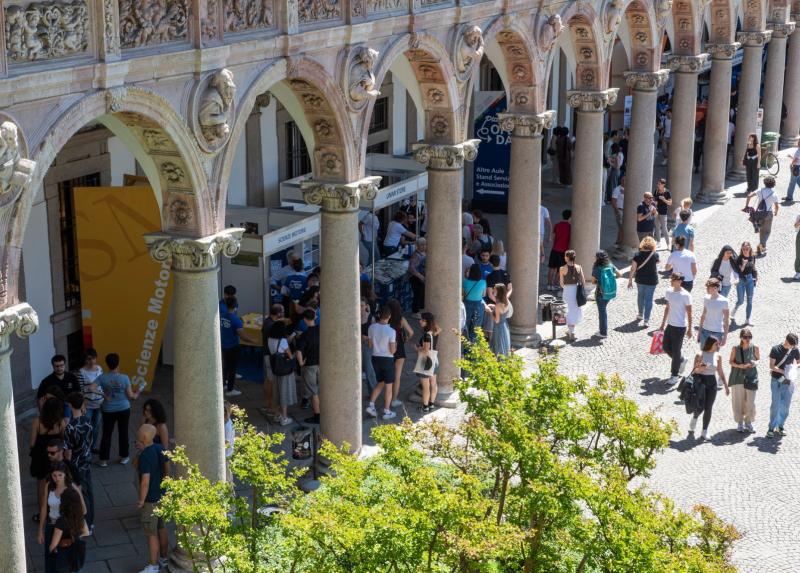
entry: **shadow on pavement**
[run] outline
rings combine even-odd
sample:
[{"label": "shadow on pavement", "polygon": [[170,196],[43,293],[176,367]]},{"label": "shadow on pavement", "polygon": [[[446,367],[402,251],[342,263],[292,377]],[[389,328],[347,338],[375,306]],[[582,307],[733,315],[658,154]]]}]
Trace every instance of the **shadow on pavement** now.
[{"label": "shadow on pavement", "polygon": [[640,325],[638,320],[634,320],[627,323],[621,325],[612,329],[617,332],[624,333],[634,333],[638,332],[647,328],[647,327]]},{"label": "shadow on pavement", "polygon": [[705,441],[697,439],[693,433],[687,433],[686,437],[681,440],[670,440],[669,444],[669,448],[682,452],[690,451],[691,450],[699,445],[703,444]]},{"label": "shadow on pavement", "polygon": [[665,395],[671,392],[675,388],[665,383],[664,380],[658,377],[654,377],[652,378],[648,378],[641,381],[641,390],[640,395],[646,396],[661,395]]},{"label": "shadow on pavement", "polygon": [[744,432],[739,432],[735,429],[727,429],[716,433],[711,438],[711,443],[718,446],[732,445],[741,443],[745,441],[749,434]]},{"label": "shadow on pavement", "polygon": [[602,345],[602,340],[594,337],[589,338],[581,339],[571,343],[571,346],[578,347],[597,347]]},{"label": "shadow on pavement", "polygon": [[760,452],[776,454],[780,448],[780,438],[768,438],[764,436],[756,437],[750,442],[747,445],[751,447],[756,447]]}]

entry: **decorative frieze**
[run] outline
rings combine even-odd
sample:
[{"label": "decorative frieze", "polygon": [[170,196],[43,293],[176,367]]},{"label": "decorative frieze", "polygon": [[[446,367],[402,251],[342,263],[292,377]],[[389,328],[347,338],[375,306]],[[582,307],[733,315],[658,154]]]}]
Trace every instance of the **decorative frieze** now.
[{"label": "decorative frieze", "polygon": [[412,145],[414,159],[428,168],[438,170],[455,170],[462,169],[465,161],[474,161],[477,156],[480,139],[471,139],[460,144],[452,145],[444,145],[420,143]]},{"label": "decorative frieze", "polygon": [[663,69],[655,72],[644,72],[632,71],[624,72],[625,81],[627,86],[637,91],[654,91],[665,85],[669,76],[669,70]]},{"label": "decorative frieze", "polygon": [[613,88],[602,91],[567,91],[568,104],[580,112],[605,112],[606,108],[614,105],[617,102],[618,88]]},{"label": "decorative frieze", "polygon": [[370,176],[356,182],[344,184],[335,184],[312,181],[301,181],[301,187],[305,201],[310,205],[320,206],[324,212],[350,212],[358,210],[361,197],[371,201],[376,197],[381,177],[377,176]]},{"label": "decorative frieze", "polygon": [[367,0],[367,9],[369,14],[374,14],[397,11],[408,7],[408,0]]},{"label": "decorative frieze", "polygon": [[541,137],[543,130],[552,128],[557,113],[551,109],[540,114],[527,114],[501,113],[498,115],[500,122],[501,129],[505,131],[510,131],[514,137]]},{"label": "decorative frieze", "polygon": [[342,19],[341,5],[339,0],[291,0],[288,5],[292,7],[292,2],[297,1],[299,23],[304,24],[322,21]]},{"label": "decorative frieze", "polygon": [[228,228],[213,235],[195,239],[171,235],[163,233],[154,233],[145,235],[145,241],[149,249],[151,257],[157,262],[162,263],[170,261],[172,270],[187,272],[198,272],[214,270],[218,268],[220,254],[230,258],[238,254],[244,229],[238,228]]},{"label": "decorative frieze", "polygon": [[26,303],[22,303],[0,310],[0,353],[7,351],[10,345],[10,338],[14,334],[23,339],[27,338],[37,331],[39,322],[37,313]]},{"label": "decorative frieze", "polygon": [[26,62],[59,58],[77,55],[87,51],[89,42],[88,26],[89,22],[87,6],[85,0],[77,0],[73,2],[48,2],[6,6],[5,11],[5,32],[7,57],[12,62]]},{"label": "decorative frieze", "polygon": [[188,9],[187,0],[120,0],[119,5],[120,37],[120,44],[122,48],[136,48],[156,45],[188,39]]},{"label": "decorative frieze", "polygon": [[736,38],[741,45],[745,47],[762,47],[770,40],[772,33],[771,29],[764,31],[748,31],[738,32]]},{"label": "decorative frieze", "polygon": [[225,12],[225,30],[228,32],[236,32],[259,29],[268,28],[273,26],[274,20],[273,16],[274,12],[273,0],[231,0],[224,2]]},{"label": "decorative frieze", "polygon": [[116,14],[117,4],[116,0],[103,0],[102,8],[103,26],[103,44],[101,53],[106,57],[113,56],[118,56],[120,48],[119,43],[119,37],[117,31],[117,19]]},{"label": "decorative frieze", "polygon": [[671,71],[682,73],[698,73],[702,71],[703,67],[709,58],[709,54],[705,53],[691,56],[681,55],[675,55],[668,58],[668,66]]},{"label": "decorative frieze", "polygon": [[715,44],[706,44],[705,48],[712,59],[723,60],[729,60],[733,58],[736,52],[742,45],[738,42],[733,43]]}]

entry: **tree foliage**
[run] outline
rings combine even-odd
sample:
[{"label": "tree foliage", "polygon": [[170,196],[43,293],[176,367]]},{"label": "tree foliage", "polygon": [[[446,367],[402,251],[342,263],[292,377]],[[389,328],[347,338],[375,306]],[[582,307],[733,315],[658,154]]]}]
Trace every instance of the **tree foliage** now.
[{"label": "tree foliage", "polygon": [[[322,453],[332,464],[318,491],[301,495],[283,457],[273,452],[281,439],[263,435],[240,419],[231,468],[235,476],[252,489],[249,498],[237,497],[229,484],[209,484],[180,452],[174,459],[189,468],[186,478],[169,481],[160,512],[178,525],[180,543],[204,568],[247,573],[295,572],[334,573],[418,572],[439,573],[635,573],[646,572],[726,573],[735,571],[729,560],[730,547],[741,535],[703,505],[688,511],[678,509],[673,501],[646,489],[646,480],[675,428],[652,412],[642,412],[624,393],[624,384],[618,377],[602,377],[594,384],[558,374],[554,360],[541,361],[534,373],[525,373],[520,357],[496,358],[482,340],[469,347],[461,365],[467,376],[456,384],[466,408],[465,418],[455,426],[436,422],[379,426],[372,433],[381,453],[362,461],[324,443]],[[270,518],[261,518],[258,509],[267,504],[282,509]]]}]

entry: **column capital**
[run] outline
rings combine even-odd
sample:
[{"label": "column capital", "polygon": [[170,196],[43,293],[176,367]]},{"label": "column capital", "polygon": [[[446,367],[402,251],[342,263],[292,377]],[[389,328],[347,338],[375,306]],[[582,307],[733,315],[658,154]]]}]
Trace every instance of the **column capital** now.
[{"label": "column capital", "polygon": [[612,106],[616,103],[618,94],[618,88],[612,88],[602,91],[578,91],[572,90],[567,92],[568,104],[580,112],[604,112],[606,108]]},{"label": "column capital", "polygon": [[668,66],[671,71],[681,73],[699,73],[709,58],[709,54],[705,53],[694,55],[689,56],[685,55],[673,55],[668,58]]},{"label": "column capital", "polygon": [[732,43],[706,44],[705,48],[713,60],[729,60],[733,58],[737,50],[741,47],[741,43],[737,42]]},{"label": "column capital", "polygon": [[556,114],[555,110],[549,110],[539,114],[509,113],[501,113],[497,115],[500,120],[500,127],[505,131],[510,131],[514,137],[541,137],[543,130],[552,128]]},{"label": "column capital", "polygon": [[191,238],[163,233],[151,233],[145,235],[145,241],[150,251],[151,257],[157,262],[162,263],[170,261],[172,270],[180,272],[203,272],[217,269],[219,264],[219,257],[220,253],[228,257],[232,257],[238,254],[244,229],[240,228],[228,228],[209,236],[198,238]]},{"label": "column capital", "polygon": [[477,156],[480,139],[471,139],[459,144],[450,145],[419,143],[412,145],[414,159],[418,162],[429,168],[437,170],[457,170],[462,169],[465,161],[474,161]]},{"label": "column capital", "polygon": [[654,91],[665,85],[669,76],[669,69],[662,69],[654,72],[630,71],[623,72],[627,86],[637,91]]},{"label": "column capital", "polygon": [[768,23],[768,28],[772,33],[772,38],[784,38],[790,35],[795,31],[796,23],[794,22],[778,22],[774,23]]},{"label": "column capital", "polygon": [[301,182],[301,188],[305,202],[311,205],[319,205],[323,212],[343,213],[358,211],[361,196],[371,201],[375,198],[381,178],[380,176],[371,176],[352,183],[328,183],[311,180]]},{"label": "column capital", "polygon": [[770,39],[772,34],[772,30],[767,30],[765,31],[746,31],[738,32],[736,38],[744,47],[763,47]]},{"label": "column capital", "polygon": [[0,310],[0,352],[4,352],[9,347],[11,335],[15,334],[23,339],[28,337],[37,331],[38,327],[38,314],[26,303],[20,303],[13,306]]}]

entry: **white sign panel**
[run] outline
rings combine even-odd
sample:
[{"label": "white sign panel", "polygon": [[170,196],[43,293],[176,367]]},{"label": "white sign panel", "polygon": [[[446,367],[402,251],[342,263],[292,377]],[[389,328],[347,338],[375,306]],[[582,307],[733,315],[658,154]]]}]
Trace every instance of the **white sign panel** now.
[{"label": "white sign panel", "polygon": [[418,177],[414,177],[380,190],[379,191],[372,203],[373,209],[379,209],[391,204],[398,202],[405,198],[414,194],[418,191],[419,187],[418,182]]},{"label": "white sign panel", "polygon": [[764,112],[763,108],[759,108],[757,111],[756,129],[756,133],[760,142],[762,140],[763,118]]},{"label": "white sign panel", "polygon": [[266,257],[272,254],[283,250],[293,245],[312,238],[320,233],[320,215],[316,214],[305,218],[297,222],[267,234],[262,237],[263,251],[262,255]]}]

